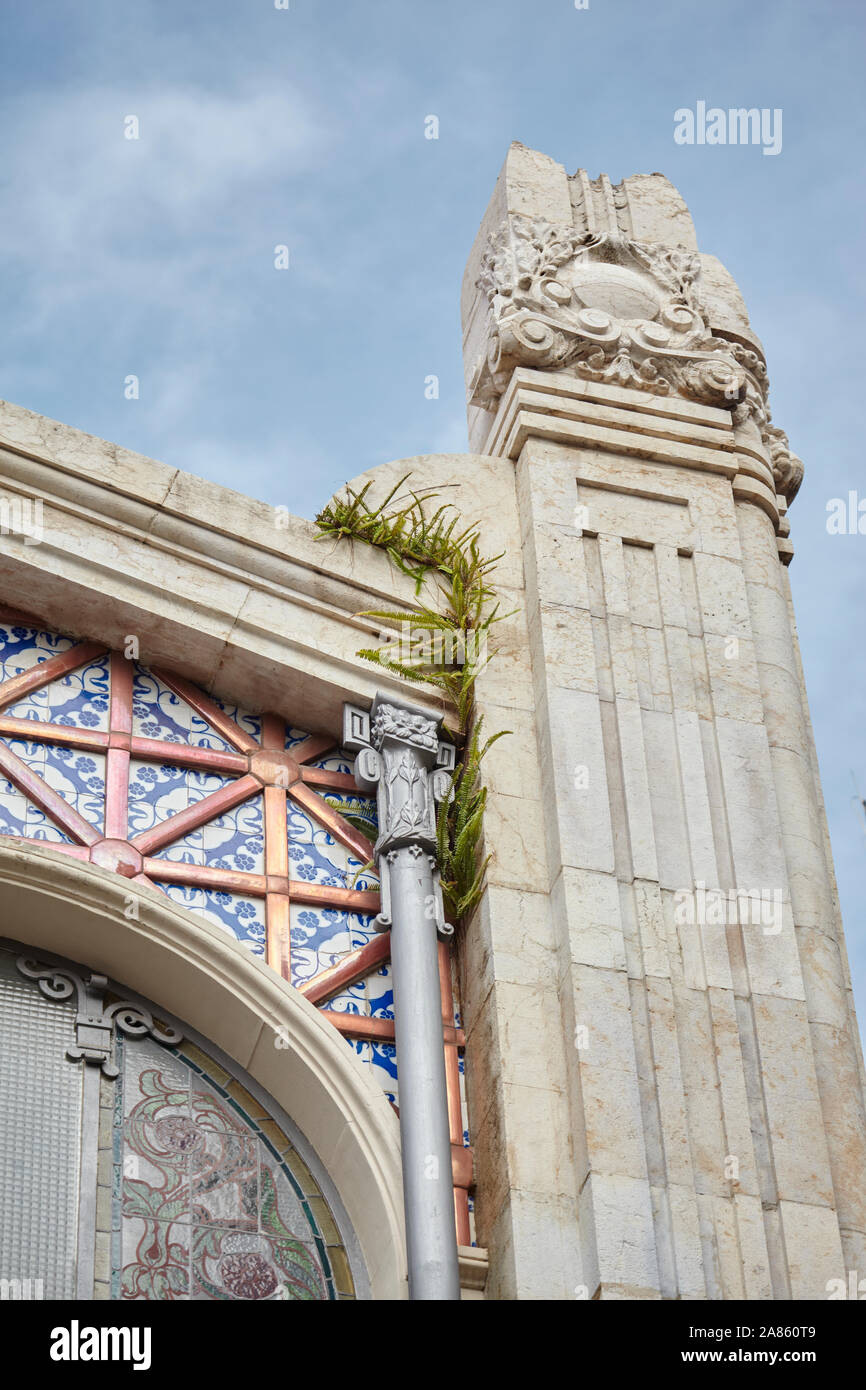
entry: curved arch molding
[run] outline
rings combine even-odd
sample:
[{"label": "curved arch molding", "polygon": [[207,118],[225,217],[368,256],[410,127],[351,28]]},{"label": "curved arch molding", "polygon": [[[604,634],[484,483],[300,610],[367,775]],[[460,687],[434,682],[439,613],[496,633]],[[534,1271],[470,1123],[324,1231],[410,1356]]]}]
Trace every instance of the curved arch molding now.
[{"label": "curved arch molding", "polygon": [[299,992],[224,932],[154,890],[123,879],[112,872],[53,850],[0,839],[0,917],[3,933],[28,945],[71,958],[118,980],[181,1019],[230,1056],[282,1106],[314,1149],[335,1185],[360,1242],[374,1300],[406,1297],[406,1266],[398,1121],[383,1092],[333,1028]]}]

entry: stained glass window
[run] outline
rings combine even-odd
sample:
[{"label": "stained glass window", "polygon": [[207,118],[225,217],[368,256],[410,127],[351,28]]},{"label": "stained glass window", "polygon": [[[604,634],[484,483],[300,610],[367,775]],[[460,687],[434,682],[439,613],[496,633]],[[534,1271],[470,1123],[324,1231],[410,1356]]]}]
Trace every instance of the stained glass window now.
[{"label": "stained glass window", "polygon": [[[354,1299],[357,1277],[367,1287],[359,1249],[337,1195],[308,1146],[279,1108],[226,1058],[212,1056],[198,1038],[85,969],[55,958],[44,960],[9,942],[0,944],[0,1076],[4,1110],[0,1136],[0,1277],[2,1298],[76,1298],[84,1288],[96,1299],[316,1301]],[[126,1024],[108,1026],[105,1066],[81,1060],[78,1011],[87,997],[87,1017],[113,1018],[119,1003]]]},{"label": "stained glass window", "polygon": [[289,1137],[252,1094],[190,1043],[170,1050],[149,1039],[125,1039],[119,1044],[120,1076],[114,1086],[112,1110],[111,1180],[110,1297],[123,1300],[320,1300],[354,1298],[354,1284],[342,1238],[321,1188]]}]

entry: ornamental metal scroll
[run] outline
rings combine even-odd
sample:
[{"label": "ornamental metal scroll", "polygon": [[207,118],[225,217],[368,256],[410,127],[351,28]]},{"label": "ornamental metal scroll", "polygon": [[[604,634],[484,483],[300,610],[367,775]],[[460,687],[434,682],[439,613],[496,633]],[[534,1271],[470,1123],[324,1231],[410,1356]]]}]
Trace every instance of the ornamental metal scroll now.
[{"label": "ornamental metal scroll", "polygon": [[134,1037],[152,1036],[160,1043],[173,1046],[181,1041],[181,1033],[155,1019],[147,1008],[130,1000],[122,1000],[106,1005],[104,996],[108,984],[107,977],[97,974],[82,975],[68,967],[48,964],[27,956],[21,956],[16,961],[17,969],[23,976],[36,981],[43,996],[50,1000],[59,1001],[77,997],[78,1010],[74,1021],[76,1041],[67,1048],[66,1055],[72,1060],[99,1066],[106,1077],[114,1079],[120,1074],[113,1060],[115,1026],[125,1034]]}]

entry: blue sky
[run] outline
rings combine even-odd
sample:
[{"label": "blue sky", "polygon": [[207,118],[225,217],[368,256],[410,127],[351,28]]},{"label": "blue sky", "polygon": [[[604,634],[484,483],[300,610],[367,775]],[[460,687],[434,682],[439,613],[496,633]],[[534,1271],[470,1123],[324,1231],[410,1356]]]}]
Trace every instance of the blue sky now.
[{"label": "blue sky", "polygon": [[[466,448],[458,295],[465,260],[509,143],[515,138],[593,176],[662,171],[679,187],[692,211],[702,249],[717,254],[737,280],[768,355],[774,416],[806,463],[806,480],[790,516],[797,554],[791,573],[861,1020],[866,1020],[866,828],[852,801],[854,781],[866,796],[863,606],[865,536],[827,534],[826,502],[866,486],[862,453],[864,231],[862,66],[866,9],[854,0],[734,0],[720,7],[681,0],[591,0],[587,11],[568,0],[448,0],[432,3],[291,0],[288,12],[265,0],[46,0],[20,7],[5,1],[0,176],[0,396],[310,517],[346,477],[395,457]],[[682,146],[673,142],[674,111],[697,103],[783,109],[783,145],[775,158],[752,146]],[[290,271],[272,268],[276,244],[290,246]],[[440,139],[424,139],[424,117],[438,115]],[[125,140],[122,123],[136,114],[141,139]],[[124,399],[124,378],[139,377],[140,399]],[[424,379],[439,376],[440,399],[425,399]]]}]

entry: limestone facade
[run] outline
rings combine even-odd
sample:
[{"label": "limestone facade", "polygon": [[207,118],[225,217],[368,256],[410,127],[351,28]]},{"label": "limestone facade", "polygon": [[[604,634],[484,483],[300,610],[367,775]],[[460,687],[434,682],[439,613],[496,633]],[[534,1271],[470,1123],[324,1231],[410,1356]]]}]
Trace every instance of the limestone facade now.
[{"label": "limestone facade", "polygon": [[[512,146],[470,257],[462,296],[471,453],[403,459],[364,476],[384,491],[406,472],[481,525],[488,553],[504,552],[497,575],[506,619],[478,693],[488,733],[510,730],[488,753],[485,851],[493,855],[482,905],[458,936],[477,1246],[463,1251],[464,1296],[500,1299],[780,1299],[826,1296],[826,1282],[866,1268],[866,1125],[863,1066],[786,568],[792,554],[787,513],[803,471],[769,414],[764,356],[731,276],[698,246],[685,203],[661,175],[592,182],[521,146]],[[376,550],[318,540],[312,523],[9,405],[0,406],[0,491],[42,504],[39,545],[10,529],[0,535],[0,598],[61,632],[118,646],[135,633],[145,662],[168,666],[214,694],[338,737],[343,703],[370,705],[377,690],[405,697],[405,687],[356,656],[380,634],[363,609],[414,606],[414,586]],[[250,1072],[296,1121],[330,1173],[358,1237],[373,1298],[405,1295],[397,1117],[343,1042],[292,987],[234,943],[142,888],[141,924],[123,926],[117,878],[101,867],[1,839],[0,894],[15,939],[85,961],[182,1017]],[[293,1042],[279,1068],[265,1032],[283,1027]],[[434,713],[449,713],[435,690],[415,687],[411,698]]]}]

